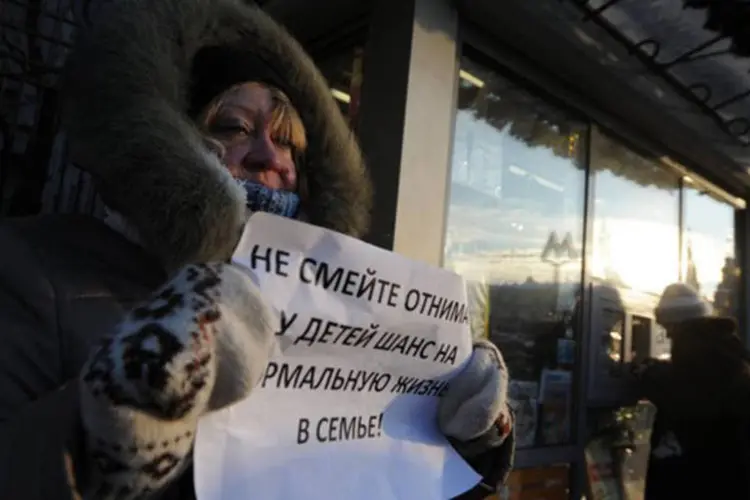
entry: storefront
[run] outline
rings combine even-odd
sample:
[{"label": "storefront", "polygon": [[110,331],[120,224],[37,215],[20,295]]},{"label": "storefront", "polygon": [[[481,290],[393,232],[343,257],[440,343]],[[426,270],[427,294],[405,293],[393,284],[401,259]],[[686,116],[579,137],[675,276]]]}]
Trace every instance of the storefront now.
[{"label": "storefront", "polygon": [[[597,450],[588,446],[615,416],[634,422],[633,444],[645,440],[637,419],[649,417],[630,410],[622,376],[625,363],[640,356],[666,354],[669,348],[650,316],[656,299],[667,283],[689,281],[722,313],[736,317],[747,340],[747,215],[750,115],[745,99],[750,82],[736,48],[727,36],[703,29],[704,11],[682,9],[682,0],[660,2],[547,0],[531,2],[489,2],[485,0],[373,0],[369,2],[268,0],[260,3],[297,35],[318,61],[364,149],[377,190],[371,242],[408,256],[452,269],[465,277],[474,306],[474,334],[488,336],[503,349],[513,378],[511,390],[519,414],[517,468],[504,498],[581,498],[609,465],[594,459]],[[28,68],[59,69],[74,23],[67,7],[32,9],[31,2],[12,0],[0,13],[0,26],[22,42],[21,56],[0,52],[0,94],[3,113],[0,179],[2,215],[42,212],[96,212],[99,206],[86,178],[65,160],[64,134],[56,129],[54,78]],[[659,22],[636,23],[646,14]]]}]

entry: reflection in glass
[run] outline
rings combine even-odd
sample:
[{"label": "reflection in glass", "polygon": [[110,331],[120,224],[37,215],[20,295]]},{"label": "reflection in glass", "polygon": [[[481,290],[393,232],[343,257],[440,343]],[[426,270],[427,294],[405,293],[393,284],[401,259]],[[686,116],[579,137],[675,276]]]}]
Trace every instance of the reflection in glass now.
[{"label": "reflection in glass", "polygon": [[352,129],[356,129],[363,78],[364,50],[362,46],[354,46],[317,62],[318,66],[330,85],[332,94],[343,114],[348,121]]},{"label": "reflection in glass", "polygon": [[627,288],[659,296],[665,287],[679,280],[679,177],[666,169],[656,161],[645,158],[613,139],[604,135],[595,128],[592,134],[591,154],[592,188],[594,193],[592,250],[590,265],[592,277],[618,288]]},{"label": "reflection in glass", "polygon": [[444,264],[468,279],[471,297],[484,297],[475,302],[475,334],[482,329],[502,350],[513,378],[510,389],[512,398],[521,412],[518,427],[526,433],[516,437],[520,447],[562,443],[569,440],[571,371],[575,361],[574,346],[579,320],[585,172],[579,160],[582,156],[585,127],[505,78],[465,58],[460,75],[444,258]]},{"label": "reflection in glass", "polygon": [[642,362],[650,356],[651,347],[652,323],[652,319],[634,315],[632,317],[631,332],[632,336],[631,341],[631,345],[630,360],[634,362]]},{"label": "reflection in glass", "polygon": [[607,313],[612,314],[617,316],[617,320],[615,323],[609,330],[604,338],[607,344],[606,347],[607,356],[611,362],[612,372],[617,375],[623,357],[624,335],[624,320],[621,314],[611,311],[604,311]]},{"label": "reflection in glass", "polygon": [[734,229],[734,207],[689,184],[684,189],[684,215],[685,219],[684,254],[684,272],[685,280],[696,288],[705,299],[712,303],[717,314],[728,316],[737,317],[739,276],[739,269],[735,260]]}]

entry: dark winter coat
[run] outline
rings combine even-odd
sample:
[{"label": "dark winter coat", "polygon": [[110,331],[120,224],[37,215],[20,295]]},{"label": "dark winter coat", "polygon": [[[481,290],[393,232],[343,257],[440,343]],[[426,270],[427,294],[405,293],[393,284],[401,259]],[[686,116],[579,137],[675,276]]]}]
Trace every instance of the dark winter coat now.
[{"label": "dark winter coat", "polygon": [[736,333],[735,322],[726,318],[702,318],[687,322],[672,338],[672,361],[654,363],[645,370],[642,379],[643,395],[656,405],[657,411],[651,442],[651,453],[647,477],[646,500],[681,498],[689,499],[716,498],[749,499],[750,492],[750,358]]},{"label": "dark winter coat", "polygon": [[[229,174],[208,151],[186,110],[191,86],[191,60],[202,48],[220,45],[250,51],[270,64],[306,126],[309,144],[300,173],[307,190],[301,206],[308,222],[358,237],[366,230],[370,204],[370,187],[359,148],[332,98],[326,82],[302,48],[259,9],[234,0],[124,0],[113,3],[100,15],[90,35],[81,40],[70,58],[65,88],[65,124],[75,160],[94,176],[106,204],[124,215],[140,235],[140,247],[92,217],[51,216],[5,221],[0,227],[0,490],[2,498],[33,500],[67,500],[75,497],[75,483],[87,480],[79,474],[89,457],[84,451],[75,380],[95,341],[109,334],[125,312],[144,299],[173,272],[188,263],[224,260],[230,256],[245,220],[244,198]],[[512,437],[499,448],[482,447],[482,442],[456,445],[491,485],[504,476],[510,467],[513,446]],[[166,492],[166,498],[190,499],[194,496],[190,471]],[[480,486],[472,498],[486,496]],[[151,5],[148,9],[131,7],[140,3]]]}]

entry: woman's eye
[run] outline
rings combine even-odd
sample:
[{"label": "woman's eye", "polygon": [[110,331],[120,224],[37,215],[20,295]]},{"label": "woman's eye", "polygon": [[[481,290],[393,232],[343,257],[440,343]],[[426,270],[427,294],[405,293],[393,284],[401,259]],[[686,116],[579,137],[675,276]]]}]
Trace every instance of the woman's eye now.
[{"label": "woman's eye", "polygon": [[238,123],[218,123],[213,126],[211,130],[215,133],[223,135],[250,135],[252,132],[252,128],[244,124]]}]

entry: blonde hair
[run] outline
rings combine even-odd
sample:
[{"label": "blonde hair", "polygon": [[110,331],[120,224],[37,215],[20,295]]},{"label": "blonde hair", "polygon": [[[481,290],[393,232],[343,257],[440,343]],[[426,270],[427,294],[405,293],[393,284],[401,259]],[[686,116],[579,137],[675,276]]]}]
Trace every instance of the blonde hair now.
[{"label": "blonde hair", "polygon": [[[287,142],[292,146],[294,152],[299,155],[303,153],[307,146],[307,139],[305,127],[297,111],[285,93],[274,87],[258,82],[244,82],[231,87],[213,99],[200,114],[198,122],[205,136],[209,135],[207,130],[210,123],[228,98],[245,85],[254,84],[262,86],[270,92],[273,106],[270,126],[274,139]],[[210,137],[205,137],[210,144],[216,140]]]}]

